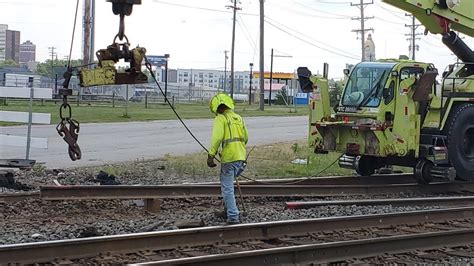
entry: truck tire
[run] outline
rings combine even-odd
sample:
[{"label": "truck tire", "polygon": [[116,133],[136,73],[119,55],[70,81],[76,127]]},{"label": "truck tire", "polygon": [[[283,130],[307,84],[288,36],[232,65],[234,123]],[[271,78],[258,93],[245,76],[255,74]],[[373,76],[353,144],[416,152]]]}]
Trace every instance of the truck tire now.
[{"label": "truck tire", "polygon": [[357,173],[358,174],[362,176],[370,176],[374,174],[376,169],[375,163],[372,161],[370,156],[357,156],[355,160],[355,169]]},{"label": "truck tire", "polygon": [[448,156],[451,164],[456,170],[457,179],[467,181],[474,181],[474,104],[464,104],[453,107],[446,124],[446,131],[448,139]]}]

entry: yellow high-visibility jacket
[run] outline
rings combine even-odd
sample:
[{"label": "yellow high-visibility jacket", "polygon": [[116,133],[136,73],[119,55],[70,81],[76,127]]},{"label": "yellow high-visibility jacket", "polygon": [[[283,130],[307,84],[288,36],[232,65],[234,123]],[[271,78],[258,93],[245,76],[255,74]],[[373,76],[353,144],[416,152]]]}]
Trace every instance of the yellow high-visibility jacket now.
[{"label": "yellow high-visibility jacket", "polygon": [[209,150],[209,154],[214,157],[218,152],[221,146],[220,157],[221,163],[225,163],[243,160],[246,160],[246,145],[248,141],[248,131],[242,118],[242,117],[231,110],[227,110],[222,114],[217,114],[214,120],[211,142],[211,146]]}]

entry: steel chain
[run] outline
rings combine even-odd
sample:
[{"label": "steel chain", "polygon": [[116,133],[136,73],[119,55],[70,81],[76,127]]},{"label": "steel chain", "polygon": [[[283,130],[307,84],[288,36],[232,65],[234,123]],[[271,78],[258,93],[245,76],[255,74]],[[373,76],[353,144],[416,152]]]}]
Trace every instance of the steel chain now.
[{"label": "steel chain", "polygon": [[[68,145],[68,153],[71,160],[73,161],[81,159],[82,154],[79,146],[77,143],[78,135],[80,128],[80,123],[76,120],[72,118],[72,110],[67,100],[67,95],[63,95],[63,102],[60,107],[59,113],[60,119],[61,119],[56,128],[58,133],[64,140]],[[63,112],[66,111],[66,114]]]}]

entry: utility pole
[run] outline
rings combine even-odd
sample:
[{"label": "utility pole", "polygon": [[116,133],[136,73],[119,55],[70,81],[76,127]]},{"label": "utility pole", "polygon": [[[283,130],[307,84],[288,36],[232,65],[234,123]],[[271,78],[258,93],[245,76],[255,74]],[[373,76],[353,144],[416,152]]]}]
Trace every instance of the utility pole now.
[{"label": "utility pole", "polygon": [[56,47],[48,47],[49,51],[50,50],[49,54],[50,52],[51,60],[51,65],[52,75],[54,75],[54,59],[56,55],[55,51]]},{"label": "utility pole", "polygon": [[224,51],[225,55],[225,66],[224,75],[223,86],[223,90],[224,94],[226,92],[227,78],[227,62],[228,58],[227,53],[230,52],[226,50]]},{"label": "utility pole", "polygon": [[250,79],[249,84],[249,105],[251,105],[251,101],[252,97],[251,99],[252,86],[253,72],[252,73],[253,67],[253,63],[250,63],[249,66],[250,66],[250,70],[249,79]]},{"label": "utility pole", "polygon": [[235,48],[235,38],[236,18],[236,14],[237,10],[241,10],[241,8],[237,7],[237,1],[239,0],[231,0],[232,3],[233,1],[233,6],[227,6],[227,8],[232,8],[233,10],[233,23],[232,38],[231,57],[231,81],[230,94],[231,98],[233,98],[234,88],[234,68]]},{"label": "utility pole", "polygon": [[293,56],[287,55],[274,55],[274,50],[272,47],[271,52],[271,58],[270,75],[270,84],[269,89],[270,87],[269,96],[269,106],[271,106],[272,86],[273,82],[273,58],[276,57],[283,57],[290,58]]},{"label": "utility pole", "polygon": [[95,60],[94,61],[95,51],[95,44],[94,46],[95,38],[95,0],[91,0],[91,4],[90,23],[90,48],[89,63],[93,63]]},{"label": "utility pole", "polygon": [[166,61],[165,62],[165,78],[164,76],[165,80],[165,98],[164,100],[166,104],[166,101],[168,101],[167,95],[168,85],[168,62],[170,55],[171,54],[165,54],[164,56]]},{"label": "utility pole", "polygon": [[369,5],[374,4],[373,0],[370,1],[372,2],[365,2],[365,0],[360,0],[360,4],[355,4],[351,3],[351,6],[357,6],[360,10],[360,17],[356,17],[351,19],[354,20],[360,20],[361,22],[361,28],[359,29],[352,30],[352,32],[360,33],[361,35],[361,50],[362,52],[361,56],[362,60],[360,61],[366,61],[365,54],[365,33],[371,31],[373,32],[375,30],[372,28],[368,28],[368,30],[365,26],[365,22],[370,19],[372,19],[375,17],[366,17],[364,12],[366,7]]},{"label": "utility pole", "polygon": [[259,109],[264,112],[264,0],[259,0],[260,2],[260,58],[259,62],[260,66],[259,67],[260,73],[259,78],[260,88]]},{"label": "utility pole", "polygon": [[410,34],[406,34],[406,36],[411,36],[407,40],[411,42],[409,49],[411,52],[411,56],[412,60],[416,60],[416,51],[418,50],[418,46],[416,44],[416,40],[420,40],[421,39],[416,37],[422,35],[421,33],[417,33],[416,31],[419,26],[421,26],[421,24],[416,24],[416,17],[410,14],[405,14],[405,16],[410,16],[412,19],[412,23],[411,25],[405,24],[405,27],[410,28]]},{"label": "utility pole", "polygon": [[270,74],[270,79],[269,90],[270,88],[269,92],[269,96],[268,103],[270,107],[271,105],[271,100],[273,77],[273,60],[274,54],[274,50],[272,47],[271,52],[271,57]]},{"label": "utility pole", "polygon": [[90,60],[90,53],[91,21],[91,0],[84,0],[83,5],[83,25],[82,23],[83,30],[83,42],[82,47],[83,53],[82,60],[83,58],[82,64],[84,65],[88,65]]}]

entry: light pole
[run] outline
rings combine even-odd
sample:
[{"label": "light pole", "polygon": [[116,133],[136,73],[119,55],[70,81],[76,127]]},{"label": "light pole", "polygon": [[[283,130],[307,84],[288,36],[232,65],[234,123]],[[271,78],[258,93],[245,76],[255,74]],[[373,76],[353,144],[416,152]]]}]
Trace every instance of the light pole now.
[{"label": "light pole", "polygon": [[168,62],[170,55],[171,54],[166,54],[164,55],[165,59],[165,104],[167,100],[167,96],[168,80]]},{"label": "light pole", "polygon": [[249,76],[250,80],[249,85],[250,83],[249,88],[249,105],[251,105],[251,98],[252,86],[253,72],[252,74],[253,63],[251,63],[249,64],[250,68],[250,74]]},{"label": "light pole", "polygon": [[259,66],[260,74],[259,79],[260,77],[259,83],[260,87],[259,108],[260,111],[264,111],[264,0],[260,0],[260,20],[260,55]]},{"label": "light pole", "polygon": [[292,56],[288,55],[274,55],[274,50],[272,47],[271,52],[271,59],[270,76],[270,83],[269,90],[270,88],[269,95],[269,106],[271,106],[271,98],[272,92],[273,74],[273,58],[276,57],[288,58],[292,58]]},{"label": "light pole", "polygon": [[241,8],[239,7],[237,7],[237,1],[239,0],[231,0],[232,3],[233,1],[233,6],[227,6],[227,8],[232,8],[233,10],[233,22],[232,37],[231,56],[231,81],[230,94],[231,98],[233,98],[234,90],[234,62],[235,54],[234,56],[235,48],[235,38],[236,18],[236,14],[237,10],[241,10]]},{"label": "light pole", "polygon": [[228,50],[224,51],[225,55],[225,67],[224,74],[223,87],[223,91],[225,94],[226,90],[227,74],[227,61],[228,57],[227,55],[228,51],[226,51]]}]

